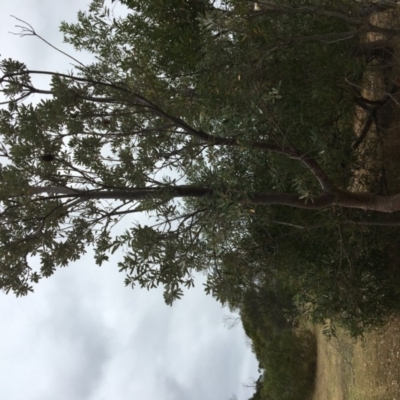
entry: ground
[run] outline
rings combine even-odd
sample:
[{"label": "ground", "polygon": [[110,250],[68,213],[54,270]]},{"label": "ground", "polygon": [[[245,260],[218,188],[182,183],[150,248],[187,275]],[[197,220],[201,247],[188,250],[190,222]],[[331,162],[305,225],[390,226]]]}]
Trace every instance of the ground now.
[{"label": "ground", "polygon": [[[317,366],[314,396],[312,400],[400,400],[400,315],[392,318],[384,328],[366,334],[363,338],[353,339],[340,328],[336,328],[336,336],[328,340],[323,333],[323,326],[314,326],[317,343]],[[364,163],[368,170],[384,170],[384,191],[388,194],[396,192],[400,189],[400,99],[399,94],[391,96],[391,107],[390,126],[382,132],[377,132],[373,126],[366,139],[359,148],[359,157],[374,157],[373,161]],[[362,93],[363,97],[373,100],[381,99],[387,92],[388,85],[397,85],[400,81],[400,36],[395,44],[395,66],[385,71],[378,68],[372,68],[365,74]],[[368,190],[365,186],[369,172],[361,169],[355,172],[349,189],[359,191]],[[400,11],[396,11],[392,14],[375,16],[373,23],[378,23],[382,26],[394,25],[398,27]],[[399,240],[394,236],[392,246],[388,251],[392,254],[393,273],[399,270]],[[355,130],[360,131],[366,118],[361,109],[356,109]],[[368,37],[364,40],[380,40],[379,35]],[[392,217],[398,219],[399,215]]]},{"label": "ground", "polygon": [[336,333],[337,337],[333,337],[329,340],[323,335],[321,326],[315,326],[315,332],[317,343],[317,362],[316,385],[313,400],[400,400],[400,318],[396,317],[385,328],[366,334],[364,338],[352,339],[342,329],[337,329]]}]

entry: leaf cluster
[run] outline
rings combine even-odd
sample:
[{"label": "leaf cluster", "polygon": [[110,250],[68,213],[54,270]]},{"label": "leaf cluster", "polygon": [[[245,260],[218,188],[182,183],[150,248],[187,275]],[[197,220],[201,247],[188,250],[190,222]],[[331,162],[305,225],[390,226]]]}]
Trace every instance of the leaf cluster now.
[{"label": "leaf cluster", "polygon": [[[97,57],[93,63],[84,66],[78,60],[72,72],[31,71],[19,61],[3,60],[1,84],[9,108],[1,110],[1,155],[5,158],[0,185],[2,203],[0,228],[3,259],[1,288],[25,295],[31,283],[78,258],[93,244],[98,265],[107,260],[110,251],[125,250],[119,267],[126,275],[126,285],[151,288],[162,284],[168,305],[183,294],[183,288],[192,286],[194,271],[207,274],[206,291],[233,308],[240,307],[249,288],[268,285],[273,293],[277,285],[288,290],[290,299],[296,294],[299,307],[312,301],[315,320],[337,313],[350,327],[371,326],[378,320],[377,314],[389,304],[390,295],[381,296],[380,307],[374,309],[372,300],[379,292],[382,247],[374,240],[376,232],[367,228],[357,240],[350,222],[355,214],[329,209],[306,211],[282,206],[262,207],[256,204],[255,193],[275,194],[288,193],[308,204],[321,192],[321,182],[308,157],[339,188],[346,188],[356,161],[352,147],[354,89],[347,82],[358,82],[366,62],[351,55],[362,29],[342,11],[353,10],[354,4],[341,0],[335,9],[326,1],[259,2],[262,10],[254,10],[254,2],[234,0],[219,3],[204,1],[125,0],[130,11],[125,18],[115,18],[101,0],[92,1],[88,12],[79,12],[77,23],[60,25],[66,42]],[[114,228],[122,219],[139,215],[143,218],[117,235]],[[39,87],[33,78],[38,74],[52,78],[48,87]],[[47,98],[31,105],[28,98],[45,94]],[[32,256],[39,258],[40,268],[32,269]],[[43,162],[43,154],[51,154],[52,162]],[[346,304],[346,315],[338,304]]]}]

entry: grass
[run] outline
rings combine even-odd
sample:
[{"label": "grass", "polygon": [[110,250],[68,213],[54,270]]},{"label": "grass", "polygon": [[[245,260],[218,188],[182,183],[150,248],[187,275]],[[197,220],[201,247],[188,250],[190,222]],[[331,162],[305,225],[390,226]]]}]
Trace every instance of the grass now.
[{"label": "grass", "polygon": [[339,327],[336,332],[336,337],[332,337],[329,342],[322,333],[322,327],[315,326],[315,332],[317,343],[317,361],[316,384],[313,400],[395,400],[400,399],[400,317],[392,319],[388,325],[383,330],[379,330],[368,333],[362,338],[357,340],[352,339]]}]

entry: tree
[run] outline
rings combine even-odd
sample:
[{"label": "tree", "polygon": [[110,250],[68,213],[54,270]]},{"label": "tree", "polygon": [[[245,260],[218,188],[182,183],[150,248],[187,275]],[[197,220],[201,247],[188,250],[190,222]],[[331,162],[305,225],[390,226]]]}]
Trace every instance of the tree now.
[{"label": "tree", "polygon": [[[260,1],[261,9],[256,11],[248,1],[230,1],[219,8],[212,2],[190,1],[167,5],[160,1],[125,1],[134,10],[124,19],[113,19],[101,0],[94,0],[87,14],[79,12],[77,24],[61,24],[65,41],[96,55],[96,62],[86,66],[75,60],[75,70],[70,73],[31,70],[22,62],[6,59],[1,62],[1,84],[8,108],[1,109],[1,154],[6,160],[1,169],[0,189],[2,206],[0,223],[1,265],[0,288],[23,296],[32,290],[32,284],[53,274],[56,268],[79,258],[90,244],[94,246],[98,265],[108,259],[108,253],[124,247],[124,259],[118,267],[127,274],[126,284],[150,288],[164,284],[166,302],[170,304],[182,295],[182,285],[193,286],[193,271],[205,271],[209,276],[208,291],[218,291],[214,286],[226,266],[224,262],[244,238],[249,221],[260,207],[269,206],[265,221],[274,226],[322,226],[333,217],[332,208],[388,213],[400,210],[400,193],[387,196],[346,191],[349,176],[343,173],[342,163],[348,162],[347,174],[356,163],[351,152],[353,88],[343,88],[344,77],[357,78],[364,64],[362,60],[352,57],[350,52],[366,29],[391,34],[398,32],[366,24],[367,11],[349,13],[322,8],[325,2],[293,8],[291,0],[279,5]],[[132,214],[148,214],[148,225],[135,224],[121,235],[113,236],[113,228],[122,218]],[[32,80],[38,75],[47,75],[52,79],[48,88],[38,88]],[[35,94],[48,96],[34,105],[26,101]],[[339,223],[353,226],[358,222],[345,215]],[[39,35],[29,25],[25,25],[21,34]],[[40,259],[39,271],[30,265],[32,256]],[[348,2],[344,1],[337,5],[344,8]]]}]

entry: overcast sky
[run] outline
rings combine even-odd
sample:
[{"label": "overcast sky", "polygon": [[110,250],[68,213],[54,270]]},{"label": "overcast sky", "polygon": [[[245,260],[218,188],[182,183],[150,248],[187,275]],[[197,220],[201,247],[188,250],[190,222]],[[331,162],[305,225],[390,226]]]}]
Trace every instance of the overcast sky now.
[{"label": "overcast sky", "polygon": [[[204,294],[200,276],[196,288],[186,292],[183,299],[168,307],[164,304],[161,290],[145,291],[125,288],[123,274],[119,274],[116,264],[121,256],[117,254],[109,263],[100,268],[95,266],[92,255],[89,251],[84,258],[66,268],[58,270],[55,275],[37,285],[35,293],[23,298],[18,298],[0,293],[0,391],[2,399],[13,400],[189,400],[227,400],[235,394],[239,400],[246,400],[252,395],[253,389],[245,386],[258,378],[257,364],[241,326],[229,329],[224,325],[223,317],[231,314],[212,298]],[[11,57],[27,63],[29,68],[64,71],[69,68],[69,60],[32,37],[19,38],[7,32],[18,32],[13,15],[30,23],[38,33],[54,44],[60,45],[62,39],[57,29],[61,21],[75,21],[77,11],[86,9],[90,0],[57,1],[53,0],[2,0],[2,11],[0,15],[0,53],[2,57]],[[117,15],[124,11],[120,3],[108,4]],[[79,58],[84,61],[86,56],[80,53]],[[72,53],[70,48],[62,47]]]}]

